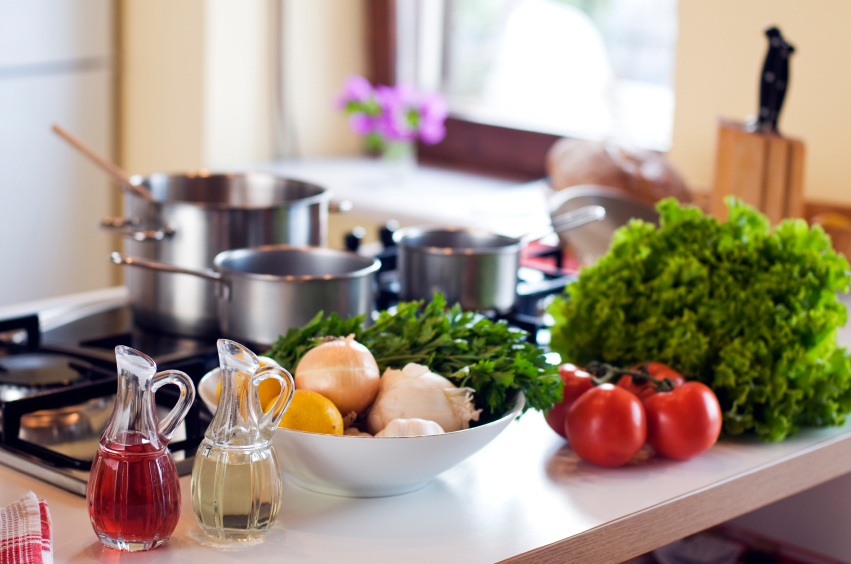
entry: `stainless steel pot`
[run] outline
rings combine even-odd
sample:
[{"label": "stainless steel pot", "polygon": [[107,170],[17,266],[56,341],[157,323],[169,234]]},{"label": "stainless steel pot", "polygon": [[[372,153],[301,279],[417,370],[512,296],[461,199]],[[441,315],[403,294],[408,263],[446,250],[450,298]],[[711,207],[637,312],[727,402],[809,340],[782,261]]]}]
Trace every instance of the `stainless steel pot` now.
[{"label": "stainless steel pot", "polygon": [[380,266],[379,260],[329,248],[277,245],[224,251],[214,258],[215,269],[188,269],[113,252],[111,257],[114,263],[140,267],[132,270],[157,272],[176,279],[189,278],[203,278],[216,287],[217,319],[221,335],[249,345],[269,346],[290,328],[303,326],[320,311],[337,313],[344,318],[371,312],[374,306],[374,276]]},{"label": "stainless steel pot", "polygon": [[[125,218],[106,218],[102,226],[122,232],[127,238],[125,248],[127,254],[188,269],[209,269],[220,252],[231,249],[273,244],[308,245],[326,245],[330,193],[321,186],[266,174],[249,172],[244,174],[154,174],[147,177],[135,176],[131,179],[134,184],[147,186],[154,198],[154,203],[132,193],[125,196]],[[145,327],[183,335],[208,336],[218,334],[216,307],[216,286],[211,280],[185,276],[176,277],[157,271],[134,269],[127,272],[126,283],[130,292],[135,322]]]},{"label": "stainless steel pot", "polygon": [[609,187],[594,185],[577,185],[554,193],[549,200],[551,214],[554,218],[591,205],[602,206],[606,213],[604,220],[579,227],[569,232],[560,232],[559,237],[563,248],[575,256],[582,264],[591,264],[608,251],[613,233],[632,219],[637,218],[657,225],[660,217],[654,208],[634,198],[623,190]]},{"label": "stainless steel pot", "polygon": [[442,293],[450,305],[457,302],[466,310],[505,312],[515,303],[520,250],[530,242],[553,232],[561,232],[605,218],[605,210],[598,206],[589,206],[553,218],[552,225],[541,231],[518,238],[504,236],[477,229],[465,228],[433,228],[411,227],[399,230],[393,235],[398,247],[397,261],[402,300],[429,300],[437,292]]}]

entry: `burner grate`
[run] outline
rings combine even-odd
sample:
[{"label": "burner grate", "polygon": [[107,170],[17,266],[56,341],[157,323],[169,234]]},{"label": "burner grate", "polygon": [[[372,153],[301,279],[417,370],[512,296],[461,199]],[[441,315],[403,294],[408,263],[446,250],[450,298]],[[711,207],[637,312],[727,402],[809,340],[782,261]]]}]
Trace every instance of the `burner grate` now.
[{"label": "burner grate", "polygon": [[[0,432],[0,444],[6,449],[34,455],[51,466],[87,470],[91,468],[92,458],[73,457],[42,444],[38,444],[22,438],[22,421],[26,415],[83,405],[92,400],[114,396],[116,388],[116,375],[114,371],[110,376],[91,382],[68,386],[59,390],[49,391],[12,401],[7,401],[0,404],[0,414],[3,423]],[[195,401],[184,421],[186,434],[185,439],[169,443],[169,449],[173,452],[184,451],[190,458],[199,444],[211,418],[204,408],[202,411],[201,402]],[[192,360],[172,364],[161,368],[185,371],[196,383],[203,374],[206,364],[201,360]],[[180,396],[178,391],[169,386],[160,389],[155,396],[156,405],[171,409],[176,404]],[[99,438],[102,429],[91,429],[92,433]]]}]

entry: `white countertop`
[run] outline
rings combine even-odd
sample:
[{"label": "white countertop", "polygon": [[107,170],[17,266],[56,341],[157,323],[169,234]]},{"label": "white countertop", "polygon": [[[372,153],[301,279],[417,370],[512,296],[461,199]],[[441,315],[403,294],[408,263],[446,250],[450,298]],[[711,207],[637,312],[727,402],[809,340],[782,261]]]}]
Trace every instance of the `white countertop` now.
[{"label": "white countertop", "polygon": [[545,183],[523,183],[427,166],[418,166],[400,173],[380,160],[357,158],[336,158],[332,159],[310,159],[298,161],[283,161],[263,166],[258,169],[319,184],[333,191],[336,200],[349,200],[354,204],[353,214],[381,221],[391,217],[403,224],[437,223],[480,228],[511,236],[518,236],[541,229],[549,223]]},{"label": "white countertop", "polygon": [[[695,460],[681,463],[649,456],[620,469],[599,469],[578,460],[562,439],[550,430],[540,414],[530,411],[478,454],[441,475],[419,492],[393,497],[369,499],[342,498],[310,492],[285,479],[282,509],[271,531],[258,544],[215,547],[200,532],[190,506],[189,477],[181,478],[183,509],[177,529],[167,544],[149,553],[134,555],[133,562],[194,563],[214,564],[240,560],[317,563],[492,563],[523,554],[516,562],[615,562],[641,553],[839,475],[851,468],[851,426],[807,431],[779,444],[760,444],[752,440],[723,441]],[[0,505],[10,503],[30,489],[48,501],[54,522],[56,563],[118,562],[118,553],[102,547],[90,527],[85,500],[0,465]],[[545,546],[539,553],[524,554]]]}]

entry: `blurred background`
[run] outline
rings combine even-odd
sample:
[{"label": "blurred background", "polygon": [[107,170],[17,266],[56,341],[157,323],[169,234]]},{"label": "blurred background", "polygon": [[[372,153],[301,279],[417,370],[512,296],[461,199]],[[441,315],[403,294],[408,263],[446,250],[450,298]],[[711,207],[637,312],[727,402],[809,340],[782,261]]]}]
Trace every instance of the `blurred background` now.
[{"label": "blurred background", "polygon": [[134,174],[169,171],[242,169],[278,160],[363,155],[362,145],[332,101],[348,76],[358,74],[380,83],[410,82],[445,95],[450,111],[445,142],[418,150],[420,163],[473,170],[477,174],[525,181],[546,176],[545,153],[558,137],[614,140],[627,146],[664,152],[695,194],[708,193],[713,181],[717,118],[743,119],[757,110],[759,70],[766,51],[765,26],[776,23],[797,48],[791,63],[791,84],[780,126],[784,134],[806,140],[805,195],[808,213],[851,207],[850,172],[844,159],[851,116],[845,109],[851,64],[844,55],[843,23],[851,20],[851,4],[842,0],[807,3],[791,0],[431,0],[85,0],[0,0],[0,305],[120,284],[120,271],[105,259],[118,242],[94,227],[102,217],[120,213],[120,194],[106,177],[49,131],[51,124],[59,122]]}]

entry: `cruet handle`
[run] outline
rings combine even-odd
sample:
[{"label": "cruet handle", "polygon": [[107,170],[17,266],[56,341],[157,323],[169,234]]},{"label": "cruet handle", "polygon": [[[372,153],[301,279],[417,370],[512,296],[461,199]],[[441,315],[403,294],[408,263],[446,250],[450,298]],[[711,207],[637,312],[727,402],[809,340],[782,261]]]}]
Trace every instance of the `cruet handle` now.
[{"label": "cruet handle", "polygon": [[[277,398],[271,409],[259,417],[260,432],[267,440],[271,440],[272,435],[277,428],[284,413],[287,409],[294,395],[295,385],[293,377],[286,369],[276,366],[266,366],[256,371],[252,379],[252,385],[254,389],[255,405],[260,406],[258,386],[264,379],[273,378],[279,382],[282,392]],[[288,393],[284,392],[285,379],[288,387]]]},{"label": "cruet handle", "polygon": [[167,439],[170,440],[176,429],[185,418],[195,399],[195,387],[193,381],[186,373],[176,370],[167,370],[155,374],[152,381],[151,393],[155,393],[162,385],[171,384],[177,385],[180,390],[180,397],[176,405],[167,416],[159,424],[159,433]]}]

